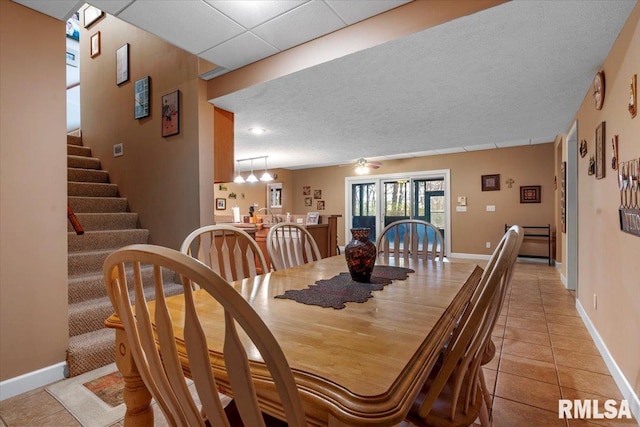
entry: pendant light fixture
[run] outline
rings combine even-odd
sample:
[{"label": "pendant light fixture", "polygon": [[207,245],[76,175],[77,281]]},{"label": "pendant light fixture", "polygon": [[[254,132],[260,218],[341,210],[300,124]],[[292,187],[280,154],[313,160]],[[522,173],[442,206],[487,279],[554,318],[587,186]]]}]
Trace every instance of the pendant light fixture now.
[{"label": "pendant light fixture", "polygon": [[265,170],[260,179],[260,181],[267,182],[273,181],[274,179],[270,173],[268,172],[267,161],[267,156],[264,157],[265,165]]},{"label": "pendant light fixture", "polygon": [[240,175],[239,166],[239,162],[241,161],[236,161],[236,169],[237,175],[234,180],[234,184],[235,183],[241,184],[245,182],[244,178]]},{"label": "pendant light fixture", "polygon": [[253,183],[257,182],[258,180],[253,171],[253,159],[251,159],[251,171],[250,175],[246,178],[246,182]]}]

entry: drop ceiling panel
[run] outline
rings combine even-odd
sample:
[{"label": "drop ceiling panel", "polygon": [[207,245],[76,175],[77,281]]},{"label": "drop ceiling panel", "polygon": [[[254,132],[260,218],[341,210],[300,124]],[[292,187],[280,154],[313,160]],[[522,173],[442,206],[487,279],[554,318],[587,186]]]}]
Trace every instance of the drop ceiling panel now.
[{"label": "drop ceiling panel", "polygon": [[32,0],[13,0],[17,3],[45,14],[60,20],[66,21],[70,17],[84,4],[84,1],[72,0],[56,0],[52,1]]},{"label": "drop ceiling panel", "polygon": [[247,32],[238,36],[202,53],[201,57],[217,64],[229,70],[233,70],[242,67],[248,63],[257,61],[279,52],[276,48],[268,44],[258,37],[251,33]]},{"label": "drop ceiling panel", "polygon": [[166,0],[160,1],[142,1],[138,0],[122,12],[119,17],[143,29],[156,34],[161,34],[165,40],[183,49],[193,53],[199,53],[242,33],[245,29],[231,20],[205,2],[197,1]]},{"label": "drop ceiling panel", "polygon": [[208,3],[239,24],[248,29],[264,23],[308,1],[309,0],[287,0],[283,1],[247,0],[242,1],[234,0],[204,0]]},{"label": "drop ceiling panel", "polygon": [[413,0],[389,0],[365,1],[325,0],[329,5],[340,17],[343,21],[350,25],[355,23],[412,1]]},{"label": "drop ceiling panel", "polygon": [[92,5],[107,13],[115,16],[119,13],[126,7],[135,0],[90,0]]},{"label": "drop ceiling panel", "polygon": [[328,7],[326,3],[319,1],[311,1],[255,28],[253,32],[270,44],[281,50],[285,50],[292,47],[339,29],[345,26],[338,16]]}]

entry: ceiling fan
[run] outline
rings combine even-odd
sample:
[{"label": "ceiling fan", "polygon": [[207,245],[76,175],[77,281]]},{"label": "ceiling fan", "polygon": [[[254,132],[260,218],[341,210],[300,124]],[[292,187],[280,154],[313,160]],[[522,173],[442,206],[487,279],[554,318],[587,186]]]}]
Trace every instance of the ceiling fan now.
[{"label": "ceiling fan", "polygon": [[340,166],[351,166],[355,168],[355,172],[360,175],[368,173],[370,169],[378,169],[382,164],[379,162],[370,162],[363,158],[359,158],[354,164],[346,164]]}]

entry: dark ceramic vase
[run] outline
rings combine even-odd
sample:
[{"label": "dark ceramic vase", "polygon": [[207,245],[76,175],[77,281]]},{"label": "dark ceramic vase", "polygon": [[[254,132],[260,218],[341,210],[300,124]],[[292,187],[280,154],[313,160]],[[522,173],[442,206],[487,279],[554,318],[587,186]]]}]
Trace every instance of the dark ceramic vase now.
[{"label": "dark ceramic vase", "polygon": [[353,281],[369,283],[375,262],[377,253],[375,244],[369,240],[369,228],[351,228],[352,239],[345,247],[345,255],[349,271]]}]

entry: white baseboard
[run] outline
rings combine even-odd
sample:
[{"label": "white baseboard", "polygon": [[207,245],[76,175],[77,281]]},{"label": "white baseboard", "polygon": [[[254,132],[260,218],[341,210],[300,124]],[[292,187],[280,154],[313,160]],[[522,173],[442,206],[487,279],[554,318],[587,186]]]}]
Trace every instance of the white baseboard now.
[{"label": "white baseboard", "polygon": [[566,278],[562,272],[560,272],[560,278],[561,282],[565,288],[565,289],[568,288],[568,283]]},{"label": "white baseboard", "polygon": [[63,379],[66,366],[66,362],[59,362],[59,363],[9,379],[0,382],[0,401],[10,398],[15,396]]},{"label": "white baseboard", "polygon": [[635,393],[632,387],[615,361],[598,332],[585,311],[579,300],[576,300],[576,307],[578,312],[586,326],[615,382],[624,397],[627,401],[631,411],[636,420],[640,420],[640,398]]},{"label": "white baseboard", "polygon": [[448,255],[448,258],[479,259],[487,260],[491,257],[489,256],[491,255],[477,254],[457,253],[452,253]]}]

